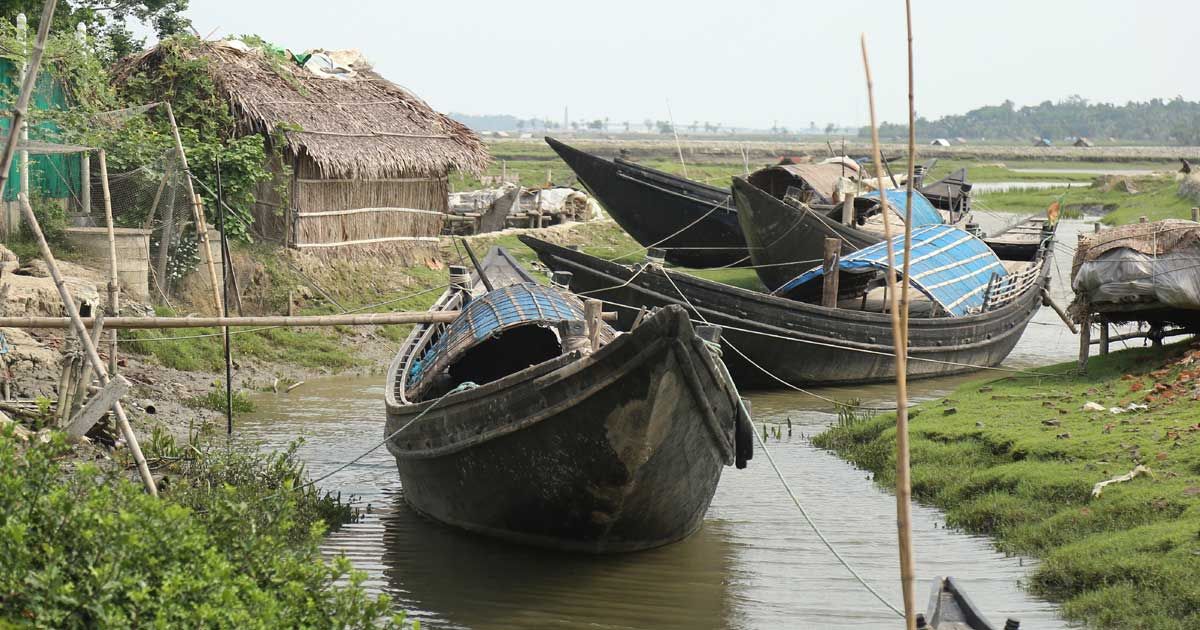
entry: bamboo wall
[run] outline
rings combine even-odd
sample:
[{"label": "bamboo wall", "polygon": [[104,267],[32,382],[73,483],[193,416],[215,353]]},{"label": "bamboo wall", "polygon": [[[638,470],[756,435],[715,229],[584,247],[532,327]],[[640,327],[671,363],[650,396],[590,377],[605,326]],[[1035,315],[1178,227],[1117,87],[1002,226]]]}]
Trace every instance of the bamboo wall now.
[{"label": "bamboo wall", "polygon": [[[448,179],[444,176],[423,177],[419,176],[382,179],[329,179],[320,177],[314,166],[306,158],[297,170],[299,177],[293,177],[290,166],[275,161],[270,165],[276,179],[258,185],[254,215],[260,234],[298,248],[326,247],[392,242],[398,245],[435,240],[441,232],[445,213],[448,208]],[[278,193],[280,181],[289,182],[287,199]]]}]

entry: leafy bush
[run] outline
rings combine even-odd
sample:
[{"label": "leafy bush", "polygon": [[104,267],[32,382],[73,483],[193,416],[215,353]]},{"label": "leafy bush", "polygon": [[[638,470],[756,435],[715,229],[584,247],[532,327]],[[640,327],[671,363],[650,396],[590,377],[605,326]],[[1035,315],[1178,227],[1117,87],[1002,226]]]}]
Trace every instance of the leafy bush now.
[{"label": "leafy bush", "polygon": [[344,557],[325,563],[318,552],[326,521],[349,516],[341,502],[302,485],[303,469],[295,457],[295,448],[264,456],[249,446],[208,444],[192,451],[194,457],[175,461],[158,499],[152,498],[122,472],[106,472],[94,464],[70,465],[62,438],[22,445],[6,430],[0,433],[0,562],[0,624],[60,628],[111,627],[214,627],[235,628],[322,627],[331,628],[400,627],[401,618],[388,619],[388,597],[370,597],[362,587],[363,574],[352,572]]},{"label": "leafy bush", "polygon": [[[225,411],[227,403],[227,393],[223,383],[218,382],[215,387],[204,395],[191,398],[184,401],[187,406],[198,409],[207,409],[219,411]],[[250,412],[254,410],[254,405],[245,392],[239,390],[233,392],[232,403],[232,410],[237,413]]]}]

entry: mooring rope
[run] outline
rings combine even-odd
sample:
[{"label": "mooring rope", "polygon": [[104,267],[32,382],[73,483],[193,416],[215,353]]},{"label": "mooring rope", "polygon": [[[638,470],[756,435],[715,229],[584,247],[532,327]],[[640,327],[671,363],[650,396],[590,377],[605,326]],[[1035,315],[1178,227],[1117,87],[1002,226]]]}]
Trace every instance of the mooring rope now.
[{"label": "mooring rope", "polygon": [[608,259],[609,262],[621,259],[639,252],[654,248],[666,241],[682,233],[708,217],[719,209],[731,199],[728,195],[726,197],[713,206],[704,214],[682,228],[653,244],[632,250],[625,254]]},{"label": "mooring rope", "polygon": [[[766,445],[765,441],[757,431],[752,431],[762,451],[793,503],[800,512],[817,537],[846,570],[869,592],[885,606],[900,616],[905,616],[902,611],[892,604],[870,585],[835,548],[809,514],[782,473]],[[740,408],[747,418],[752,418],[750,411],[746,406],[728,369],[718,354],[715,362],[719,367],[733,392]],[[715,346],[719,349],[719,344],[710,344],[706,341],[706,346]],[[740,353],[736,347],[729,346]],[[703,318],[697,310],[697,315]]]}]

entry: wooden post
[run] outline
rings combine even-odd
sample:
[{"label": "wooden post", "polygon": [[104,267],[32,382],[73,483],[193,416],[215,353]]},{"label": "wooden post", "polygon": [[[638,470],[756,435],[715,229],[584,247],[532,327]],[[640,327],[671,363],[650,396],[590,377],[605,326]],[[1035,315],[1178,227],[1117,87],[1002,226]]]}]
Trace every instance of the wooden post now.
[{"label": "wooden post", "polygon": [[[103,204],[109,245],[110,263],[108,291],[108,315],[114,317],[119,315],[119,279],[117,269],[117,259],[115,243],[115,233],[112,212],[111,199],[106,162],[106,151],[100,148],[98,155]],[[117,371],[117,331],[112,329],[110,342],[109,373],[115,375]]]},{"label": "wooden post", "polygon": [[90,155],[87,151],[80,153],[80,182],[81,186],[80,191],[80,197],[81,213],[90,215],[91,209],[90,168]]},{"label": "wooden post", "polygon": [[602,301],[595,299],[587,299],[584,304],[585,308],[584,310],[585,320],[587,325],[590,344],[592,351],[599,349],[599,336],[602,324],[601,318],[602,308]]},{"label": "wooden post", "polygon": [[825,238],[824,243],[823,278],[822,307],[837,308],[839,277],[839,269],[841,246],[840,238]]},{"label": "wooden post", "polygon": [[[163,216],[162,225],[159,236],[159,248],[155,264],[155,273],[165,300],[170,291],[170,284],[167,274],[167,266],[170,248],[174,239],[174,212],[176,200],[177,186],[172,185],[168,193],[167,200],[162,212]],[[170,167],[164,177],[164,182],[177,175]]]},{"label": "wooden post", "polygon": [[1078,368],[1080,372],[1086,372],[1091,342],[1091,313],[1085,313],[1080,323],[1080,338],[1078,362]]},{"label": "wooden post", "polygon": [[169,176],[168,172],[164,172],[159,185],[154,196],[151,207],[143,224],[143,229],[152,229],[157,210]]},{"label": "wooden post", "polygon": [[843,201],[841,222],[845,225],[852,225],[855,219],[854,202],[856,197],[853,193],[848,193]]},{"label": "wooden post", "polygon": [[1098,233],[1101,231],[1102,227],[1101,222],[1097,221],[1093,223],[1093,229],[1094,233]]},{"label": "wooden post", "polygon": [[1100,355],[1106,355],[1109,353],[1110,338],[1110,333],[1108,321],[1102,317],[1098,320],[1100,336],[1099,338],[1100,344]]},{"label": "wooden post", "polygon": [[198,234],[199,242],[204,251],[203,255],[208,268],[217,312],[221,312],[222,305],[220,290],[217,279],[215,267],[208,244],[207,231],[202,208],[199,204],[199,198],[194,189],[186,156],[172,108],[170,102],[164,102],[170,124],[175,145],[190,201],[192,206]]},{"label": "wooden post", "polygon": [[1143,215],[1139,217],[1139,223],[1143,224],[1148,222],[1148,220],[1147,216]]},{"label": "wooden post", "polygon": [[1191,210],[1191,220],[1194,222],[1200,222],[1200,207],[1192,207]]}]

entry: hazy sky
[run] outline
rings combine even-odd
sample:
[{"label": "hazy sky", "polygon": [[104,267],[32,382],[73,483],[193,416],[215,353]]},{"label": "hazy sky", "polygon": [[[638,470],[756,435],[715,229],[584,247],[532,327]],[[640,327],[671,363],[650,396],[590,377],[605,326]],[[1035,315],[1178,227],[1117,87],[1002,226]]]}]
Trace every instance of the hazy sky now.
[{"label": "hazy sky", "polygon": [[[561,118],[566,105],[572,119],[610,118],[614,122],[666,119],[668,98],[677,123],[707,122],[759,127],[864,123],[868,118],[858,36],[866,31],[875,76],[878,107],[882,120],[903,121],[906,115],[905,33],[903,0],[668,2],[617,0],[581,2],[539,0],[407,2],[375,0],[192,0],[188,14],[202,35],[256,34],[296,51],[316,47],[361,49],[384,76],[411,89],[441,111]],[[1009,99],[1023,105],[1079,94],[1093,101],[1147,100],[1154,97],[1200,99],[1200,82],[1183,61],[1194,54],[1200,5],[1188,0],[1090,0],[914,0],[917,113],[931,118]]]}]

